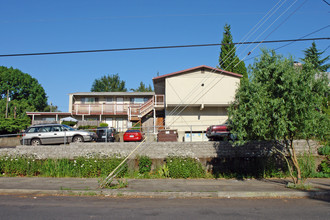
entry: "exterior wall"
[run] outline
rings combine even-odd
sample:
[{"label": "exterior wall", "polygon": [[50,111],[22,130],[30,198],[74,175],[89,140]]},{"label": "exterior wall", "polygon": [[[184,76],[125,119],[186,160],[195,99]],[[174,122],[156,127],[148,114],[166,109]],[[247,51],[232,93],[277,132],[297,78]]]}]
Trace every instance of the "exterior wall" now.
[{"label": "exterior wall", "polygon": [[67,112],[72,113],[73,105],[73,95],[71,94],[69,94],[69,111]]},{"label": "exterior wall", "polygon": [[[186,132],[197,132],[201,134],[198,136],[205,136],[206,129],[211,125],[222,124],[228,119],[227,110],[225,107],[207,107],[201,110],[199,107],[188,107],[181,112],[182,108],[178,109],[177,111],[173,112],[174,107],[167,107],[166,110],[166,116],[165,127],[172,129],[178,129],[178,142],[187,141],[191,141],[186,139]],[[207,137],[201,137],[201,142],[205,138],[207,141]]]},{"label": "exterior wall", "polygon": [[193,131],[205,131],[208,126],[216,124],[222,124],[228,119],[226,107],[208,107],[201,110],[199,107],[188,107],[180,113],[182,107],[175,112],[173,112],[174,107],[167,107],[166,110],[166,116],[165,127],[169,126],[172,129],[176,129],[179,131],[191,131],[190,125]]},{"label": "exterior wall", "polygon": [[182,104],[188,104],[191,106],[199,106],[203,105],[208,106],[228,106],[234,98],[235,92],[238,86],[240,81],[240,77],[235,77],[224,74],[214,73],[207,69],[203,71],[199,69],[188,73],[166,78],[165,80],[165,84],[166,89],[165,93],[166,101],[166,106],[171,106]]}]

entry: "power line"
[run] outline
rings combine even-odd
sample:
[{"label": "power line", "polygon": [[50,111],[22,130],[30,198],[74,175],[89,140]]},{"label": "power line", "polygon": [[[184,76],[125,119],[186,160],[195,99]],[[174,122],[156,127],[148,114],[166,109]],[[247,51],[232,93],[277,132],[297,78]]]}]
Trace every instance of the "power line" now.
[{"label": "power line", "polygon": [[324,52],[328,49],[330,48],[330,45],[328,45],[328,47],[322,52]]},{"label": "power line", "polygon": [[[267,20],[273,16],[275,12],[281,8],[282,6],[287,0],[281,1],[283,0],[279,0],[260,20],[239,42],[246,42],[250,36],[258,30]],[[177,116],[179,114],[186,108],[190,101],[187,101],[191,98],[195,99],[194,98],[193,94],[199,90],[197,89],[200,85],[206,83],[210,77],[206,75],[202,80],[195,85],[189,93],[187,93],[186,97],[182,99],[181,100],[180,104],[179,104],[168,114],[167,115],[171,116],[175,114],[175,112]],[[223,61],[224,62],[229,59],[230,56],[235,53],[236,50],[234,46],[224,58]],[[178,113],[176,113],[180,108],[184,104],[184,108]],[[237,49],[241,47],[242,45],[241,43],[241,45],[237,47]],[[212,69],[211,73],[215,71],[213,70]],[[184,102],[188,102],[185,105]],[[164,122],[166,121],[164,118]],[[257,39],[253,40],[256,41]],[[175,119],[173,122],[174,123]]]},{"label": "power line", "polygon": [[[274,32],[281,26],[294,14],[309,0],[306,0],[299,6],[287,17],[272,31],[263,39],[265,40]],[[240,62],[242,61],[254,51],[262,42],[260,43],[251,50]],[[298,1],[296,0],[288,9],[292,6]],[[239,63],[238,63],[234,66],[236,67]],[[284,14],[282,13],[280,16],[281,16]]]},{"label": "power line", "polygon": [[[310,33],[303,36],[297,39],[302,39],[306,37],[316,33],[322,30],[330,27],[330,25],[328,25],[326,26],[321,28]],[[279,47],[275,48],[274,51],[275,51],[284,47],[289,46],[289,45],[294,43],[294,41],[292,41],[288,43]],[[245,60],[250,60],[255,58],[261,55],[257,55],[255,56],[247,59]]]},{"label": "power line", "polygon": [[[148,47],[129,48],[111,49],[89,50],[75,51],[71,51],[49,52],[39,52],[33,53],[11,54],[4,54],[0,55],[0,57],[7,57],[22,56],[26,56],[47,55],[52,55],[67,54],[88,53],[106,52],[127,51],[145,50],[164,49],[179,48],[200,47],[227,45],[219,43],[221,44],[207,44],[185,45],[164,46]],[[244,44],[250,44],[271,43],[276,43],[291,42],[304,41],[329,40],[330,38],[330,37],[320,37],[320,38],[298,39],[273,40],[269,41],[244,42],[233,43],[231,43],[235,45]]]},{"label": "power line", "polygon": [[321,1],[325,2],[329,7],[330,5],[327,1],[323,0]]}]

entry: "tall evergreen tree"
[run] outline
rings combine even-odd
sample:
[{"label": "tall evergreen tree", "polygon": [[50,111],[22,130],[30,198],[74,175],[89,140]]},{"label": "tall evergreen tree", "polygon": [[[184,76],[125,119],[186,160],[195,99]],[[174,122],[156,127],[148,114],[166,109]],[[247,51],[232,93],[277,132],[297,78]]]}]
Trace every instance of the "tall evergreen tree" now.
[{"label": "tall evergreen tree", "polygon": [[321,52],[316,48],[316,46],[315,42],[313,42],[311,47],[310,47],[305,50],[304,51],[305,57],[302,59],[301,60],[305,63],[311,63],[313,67],[317,70],[322,72],[326,72],[329,69],[330,65],[329,63],[327,64],[324,63],[328,60],[329,60],[329,56],[325,57],[326,58],[321,59],[321,57],[324,52],[325,51]]},{"label": "tall evergreen tree", "polygon": [[95,80],[93,83],[91,90],[91,92],[126,92],[127,90],[125,87],[125,81],[121,80],[118,74],[113,74],[115,75],[110,75],[104,76],[99,79],[95,79]]},{"label": "tall evergreen tree", "polygon": [[219,64],[218,68],[228,71],[238,73],[243,75],[247,75],[247,69],[246,69],[244,61],[240,61],[240,60],[236,55],[236,47],[233,43],[233,38],[231,33],[231,29],[230,25],[226,24],[224,28],[223,38],[221,42],[221,49],[219,59]]}]

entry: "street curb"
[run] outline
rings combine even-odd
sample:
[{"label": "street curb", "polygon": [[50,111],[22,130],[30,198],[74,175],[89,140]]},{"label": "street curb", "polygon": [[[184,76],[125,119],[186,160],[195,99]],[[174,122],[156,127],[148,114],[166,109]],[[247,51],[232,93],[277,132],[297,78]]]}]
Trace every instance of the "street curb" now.
[{"label": "street curb", "polygon": [[330,191],[299,191],[285,192],[281,191],[259,192],[236,191],[234,192],[132,192],[116,190],[107,190],[109,189],[101,190],[46,190],[24,189],[0,189],[0,195],[52,195],[54,196],[58,195],[79,196],[93,196],[126,197],[137,197],[160,198],[222,198],[220,199],[227,198],[227,199],[234,198],[261,198],[267,199],[286,198],[303,198],[326,199],[330,199]]}]

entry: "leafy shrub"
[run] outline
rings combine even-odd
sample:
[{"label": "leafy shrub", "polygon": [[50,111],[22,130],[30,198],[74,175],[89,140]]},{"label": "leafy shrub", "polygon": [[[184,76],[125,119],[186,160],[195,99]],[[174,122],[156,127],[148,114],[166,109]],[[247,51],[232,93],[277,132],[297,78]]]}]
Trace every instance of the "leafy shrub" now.
[{"label": "leafy shrub", "polygon": [[139,173],[142,174],[149,173],[151,170],[152,161],[151,161],[150,157],[146,156],[143,156],[139,157]]},{"label": "leafy shrub", "polygon": [[22,119],[16,118],[0,118],[0,134],[13,134],[18,133],[22,130],[26,129],[27,127],[31,125],[31,119],[27,117],[25,118],[20,118]]},{"label": "leafy shrub", "polygon": [[85,130],[90,129],[96,129],[97,127],[98,126],[86,125],[84,126],[80,126],[79,125],[78,130],[84,130],[87,129]]},{"label": "leafy shrub", "polygon": [[193,158],[181,157],[170,157],[166,159],[167,165],[169,172],[169,176],[173,178],[200,178],[205,176],[205,171],[201,163],[197,160]]},{"label": "leafy shrub", "polygon": [[168,178],[169,176],[169,170],[167,165],[166,164],[162,164],[164,165],[158,168],[158,173],[159,177],[161,177]]},{"label": "leafy shrub", "polygon": [[325,174],[330,175],[330,160],[325,160],[321,162],[320,167],[320,172],[324,173]]},{"label": "leafy shrub", "polygon": [[108,124],[106,123],[100,123],[99,127],[108,127]]},{"label": "leafy shrub", "polygon": [[69,121],[62,121],[62,123],[60,124],[71,126],[72,127],[77,124],[77,122]]}]

